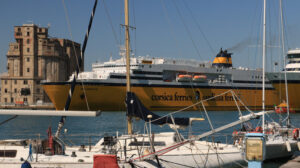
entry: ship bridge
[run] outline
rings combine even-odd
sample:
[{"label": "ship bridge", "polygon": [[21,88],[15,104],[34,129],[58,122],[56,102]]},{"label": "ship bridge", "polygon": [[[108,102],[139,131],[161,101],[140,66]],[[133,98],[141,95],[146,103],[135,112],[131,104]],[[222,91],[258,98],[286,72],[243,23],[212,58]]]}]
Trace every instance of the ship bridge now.
[{"label": "ship bridge", "polygon": [[286,68],[286,71],[293,72],[300,72],[300,49],[296,48],[298,49],[290,50],[288,51],[287,58],[288,62],[285,68]]}]

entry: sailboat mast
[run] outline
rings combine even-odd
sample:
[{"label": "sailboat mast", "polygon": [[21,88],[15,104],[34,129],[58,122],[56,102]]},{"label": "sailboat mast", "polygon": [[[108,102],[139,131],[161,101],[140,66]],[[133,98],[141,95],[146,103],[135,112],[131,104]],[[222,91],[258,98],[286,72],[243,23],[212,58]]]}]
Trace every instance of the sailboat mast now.
[{"label": "sailboat mast", "polygon": [[[266,49],[266,0],[264,0],[264,5],[263,22],[263,50],[262,67],[262,111],[265,111],[265,65]],[[263,114],[262,118],[263,122],[262,120],[263,135],[265,133],[265,129],[264,131],[265,125],[265,114]]]},{"label": "sailboat mast", "polygon": [[[88,29],[85,36],[84,41],[82,48],[80,57],[78,57],[78,67],[77,65],[74,74],[73,79],[71,83],[70,90],[69,89],[67,100],[64,109],[64,111],[68,111],[70,106],[72,97],[76,86],[76,79],[78,75],[83,62],[84,55],[90,32],[92,25],[96,9],[98,1],[99,0],[95,0],[95,2],[93,8],[92,13],[90,17],[88,28]],[[63,128],[65,120],[66,120],[66,116],[62,116],[57,129],[56,134],[55,132],[55,137],[58,137],[62,128]]]},{"label": "sailboat mast", "polygon": [[[129,27],[129,8],[128,1],[130,0],[124,0],[124,4],[125,22],[125,38],[126,56],[126,89],[127,93],[130,92],[131,92],[130,81],[130,44]],[[132,118],[129,116],[127,116],[127,120],[128,134],[131,135],[132,133]]]},{"label": "sailboat mast", "polygon": [[[282,51],[284,58],[284,66],[286,66],[286,59],[285,52],[284,35],[283,15],[282,0],[280,0],[280,12],[281,16],[280,14],[281,20],[281,37],[282,41],[281,39],[282,45]],[[284,68],[285,85],[286,96],[287,110],[287,121],[286,125],[289,126],[290,126],[290,114],[289,103],[287,81],[287,77],[286,68]]]}]

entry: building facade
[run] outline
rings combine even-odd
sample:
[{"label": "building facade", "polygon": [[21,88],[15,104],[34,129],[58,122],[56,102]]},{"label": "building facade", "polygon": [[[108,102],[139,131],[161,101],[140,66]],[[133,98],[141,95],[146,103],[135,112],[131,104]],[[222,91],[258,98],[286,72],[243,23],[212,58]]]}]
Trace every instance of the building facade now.
[{"label": "building facade", "polygon": [[[14,26],[14,35],[16,42],[10,43],[7,55],[7,73],[1,76],[1,100],[2,104],[34,104],[39,101],[48,102],[49,100],[41,85],[40,86],[41,81],[63,81],[68,80],[69,76],[74,72],[77,65],[77,58],[80,57],[80,44],[66,39],[52,38],[48,38],[48,28],[42,27],[32,24],[24,24],[21,26]],[[83,65],[80,70],[83,70]]]}]

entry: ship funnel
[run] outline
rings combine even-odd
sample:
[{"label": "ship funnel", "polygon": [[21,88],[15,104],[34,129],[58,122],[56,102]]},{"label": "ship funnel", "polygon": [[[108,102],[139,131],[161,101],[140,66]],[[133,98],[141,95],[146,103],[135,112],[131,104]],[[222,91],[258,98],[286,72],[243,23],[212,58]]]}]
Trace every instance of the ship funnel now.
[{"label": "ship funnel", "polygon": [[232,67],[232,62],[231,57],[232,53],[228,53],[227,50],[224,50],[223,52],[222,48],[221,48],[219,53],[216,56],[214,60],[212,65],[216,67],[221,67],[228,68]]}]

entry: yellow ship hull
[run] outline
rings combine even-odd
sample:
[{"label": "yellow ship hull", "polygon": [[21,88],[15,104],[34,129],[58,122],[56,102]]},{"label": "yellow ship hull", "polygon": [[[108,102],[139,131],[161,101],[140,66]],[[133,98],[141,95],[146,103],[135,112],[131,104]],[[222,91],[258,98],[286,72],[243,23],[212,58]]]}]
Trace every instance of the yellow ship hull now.
[{"label": "yellow ship hull", "polygon": [[[132,91],[138,96],[141,101],[149,110],[156,111],[175,111],[192,105],[201,100],[207,99],[223,93],[229,90],[228,88],[185,88],[178,86],[172,87],[146,86],[132,86]],[[84,85],[84,87],[80,85],[76,85],[74,93],[71,100],[70,110],[91,110],[114,111],[125,111],[125,100],[126,90],[125,86],[97,85]],[[70,85],[62,84],[47,84],[42,86],[57,110],[63,110],[65,105],[70,87]],[[236,95],[238,95],[245,105],[252,110],[262,110],[262,92],[260,88],[254,89],[245,88],[247,89],[233,89]],[[212,111],[228,111],[237,110],[236,104],[231,93],[226,93],[226,94],[204,102],[206,109]],[[278,97],[273,89],[266,90],[266,109],[274,109],[274,104],[278,103],[279,101]],[[192,111],[202,109],[201,104],[198,105],[185,110]],[[240,105],[241,109],[245,108]]]}]

